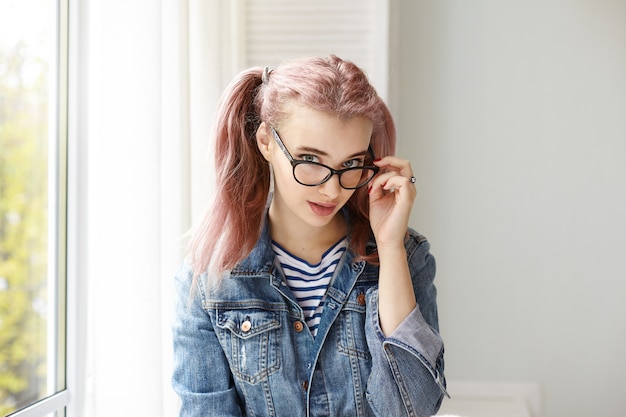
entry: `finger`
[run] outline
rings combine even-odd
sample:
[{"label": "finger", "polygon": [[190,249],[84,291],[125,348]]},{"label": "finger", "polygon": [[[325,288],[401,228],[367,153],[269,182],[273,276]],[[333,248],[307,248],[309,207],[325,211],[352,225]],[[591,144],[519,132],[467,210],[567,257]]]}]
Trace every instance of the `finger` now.
[{"label": "finger", "polygon": [[375,200],[391,193],[396,193],[397,197],[404,198],[411,200],[415,198],[416,194],[416,188],[410,179],[396,174],[392,172],[388,172],[377,177],[372,183],[368,191],[372,199]]},{"label": "finger", "polygon": [[392,156],[388,156],[374,162],[375,165],[381,168],[386,171],[396,171],[400,175],[405,176],[409,178],[413,176],[413,172],[410,163],[410,161],[396,157]]},{"label": "finger", "polygon": [[390,170],[390,172],[386,172],[378,174],[372,181],[369,186],[368,192],[374,196],[382,195],[385,190],[385,185],[395,176],[398,174]]},{"label": "finger", "polygon": [[382,188],[386,191],[391,192],[396,192],[401,194],[399,195],[405,195],[412,198],[416,195],[416,188],[409,178],[397,175],[392,177],[384,184]]}]

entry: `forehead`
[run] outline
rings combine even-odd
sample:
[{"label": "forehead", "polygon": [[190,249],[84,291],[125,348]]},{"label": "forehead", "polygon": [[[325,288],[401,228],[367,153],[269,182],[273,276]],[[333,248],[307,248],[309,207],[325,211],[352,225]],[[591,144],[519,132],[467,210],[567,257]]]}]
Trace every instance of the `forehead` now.
[{"label": "forehead", "polygon": [[298,104],[291,104],[284,112],[284,119],[276,126],[281,138],[288,141],[291,146],[314,146],[329,152],[343,149],[351,153],[366,150],[370,142],[373,126],[371,121],[364,117],[341,118],[335,115]]}]

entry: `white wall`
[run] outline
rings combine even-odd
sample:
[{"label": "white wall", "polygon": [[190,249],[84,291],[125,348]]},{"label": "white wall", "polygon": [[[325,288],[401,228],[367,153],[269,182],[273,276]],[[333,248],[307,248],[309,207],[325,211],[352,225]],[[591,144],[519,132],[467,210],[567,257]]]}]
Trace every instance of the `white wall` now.
[{"label": "white wall", "polygon": [[396,112],[401,140],[399,152],[412,160],[417,174],[419,193],[412,224],[428,236],[437,258],[441,329],[446,342],[448,378],[540,381],[544,390],[545,417],[624,415],[626,376],[626,302],[626,136],[626,2],[617,0],[540,0],[518,1],[488,0],[418,0],[399,4],[399,107]]}]

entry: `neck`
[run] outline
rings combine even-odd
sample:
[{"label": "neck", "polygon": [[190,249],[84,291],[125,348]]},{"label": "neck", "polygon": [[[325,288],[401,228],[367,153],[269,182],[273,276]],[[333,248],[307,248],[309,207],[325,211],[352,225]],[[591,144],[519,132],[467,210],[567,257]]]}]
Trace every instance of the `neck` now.
[{"label": "neck", "polygon": [[270,230],[272,239],[293,254],[311,263],[318,263],[321,259],[322,254],[330,247],[347,234],[347,227],[345,219],[340,211],[327,225],[318,228],[303,224],[284,221],[280,221],[280,216],[276,215],[270,206],[269,219]]}]

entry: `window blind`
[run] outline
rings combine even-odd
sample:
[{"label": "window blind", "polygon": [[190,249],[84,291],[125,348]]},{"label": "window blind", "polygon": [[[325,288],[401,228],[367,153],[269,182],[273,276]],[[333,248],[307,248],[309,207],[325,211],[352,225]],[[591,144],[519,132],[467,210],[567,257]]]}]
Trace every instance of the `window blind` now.
[{"label": "window blind", "polygon": [[381,42],[381,37],[386,38],[387,18],[385,11],[386,1],[373,0],[246,0],[243,3],[243,14],[241,35],[245,66],[274,66],[287,59],[310,55],[323,56],[334,54],[354,62],[367,72],[376,87],[385,91],[385,86],[375,85],[387,77],[377,66],[377,60],[387,61],[386,41]]}]

